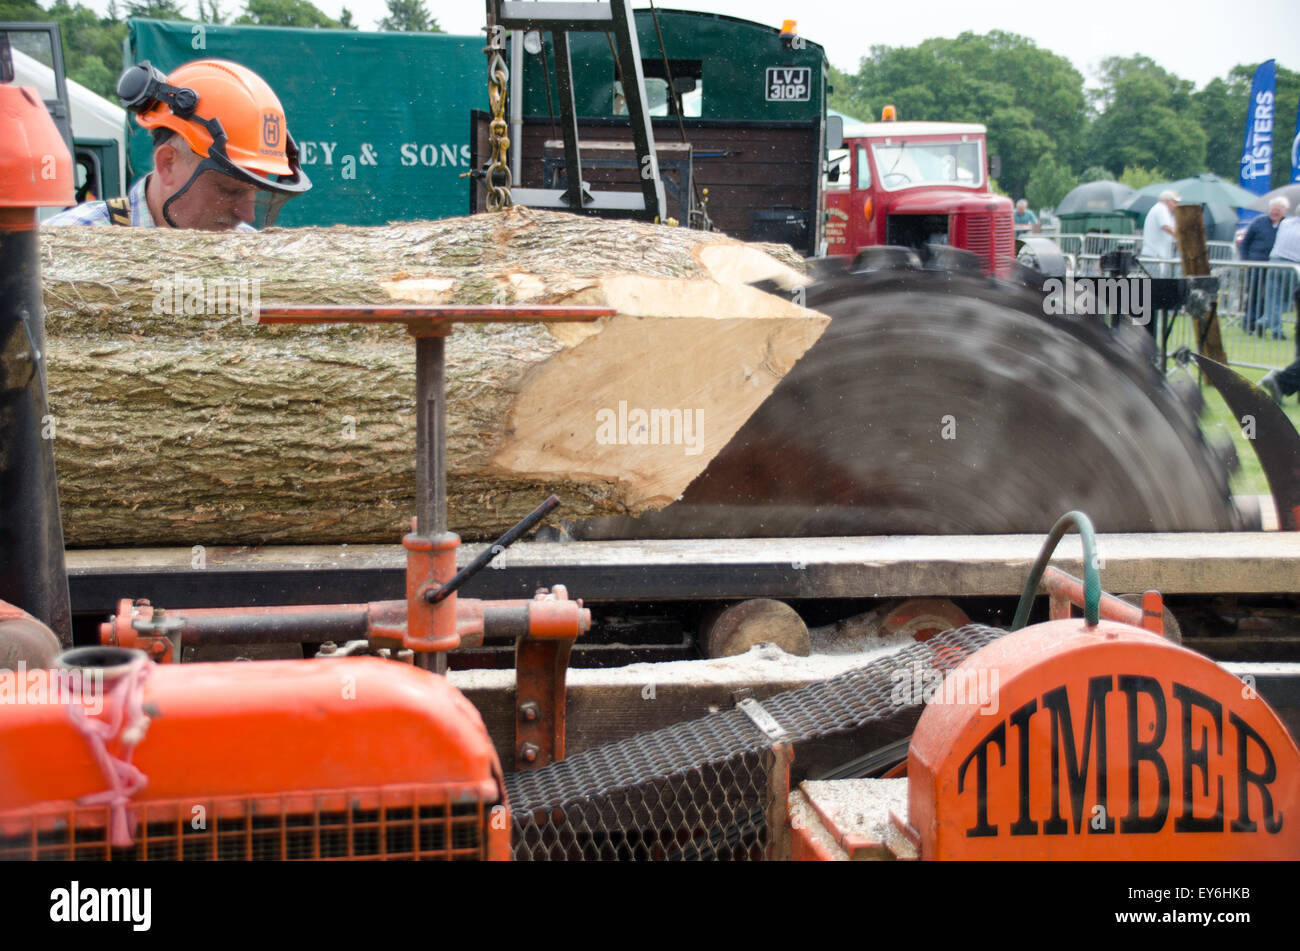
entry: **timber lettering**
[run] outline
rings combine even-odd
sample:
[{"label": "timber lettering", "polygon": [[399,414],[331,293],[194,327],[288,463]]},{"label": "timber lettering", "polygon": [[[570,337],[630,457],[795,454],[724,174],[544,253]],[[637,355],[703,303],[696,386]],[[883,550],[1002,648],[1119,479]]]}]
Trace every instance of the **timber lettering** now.
[{"label": "timber lettering", "polygon": [[[959,794],[974,793],[977,821],[964,832],[968,838],[980,837],[1084,834],[1149,834],[1161,832],[1172,819],[1174,833],[1282,831],[1283,815],[1275,810],[1271,787],[1277,777],[1276,758],[1264,738],[1237,713],[1228,711],[1226,734],[1223,703],[1189,686],[1174,681],[1169,691],[1153,676],[1121,674],[1092,677],[1087,683],[1081,729],[1072,716],[1068,686],[1059,686],[1021,705],[990,730],[962,760],[957,773]],[[1031,788],[1041,797],[1042,782],[1050,787],[1050,814],[1041,820],[1031,817]],[[1117,769],[1126,773],[1127,802],[1111,809],[1110,787]],[[1122,701],[1124,732],[1107,731],[1108,698],[1116,692],[1115,707]],[[1009,743],[1015,761],[1015,782],[991,782],[990,769],[1006,769]],[[1031,720],[1047,717],[1050,744],[1031,742]],[[1014,789],[1016,818],[1005,827],[990,821],[990,811],[1009,816],[1011,803],[996,800],[1010,795]],[[1225,760],[1225,743],[1234,755]]]}]

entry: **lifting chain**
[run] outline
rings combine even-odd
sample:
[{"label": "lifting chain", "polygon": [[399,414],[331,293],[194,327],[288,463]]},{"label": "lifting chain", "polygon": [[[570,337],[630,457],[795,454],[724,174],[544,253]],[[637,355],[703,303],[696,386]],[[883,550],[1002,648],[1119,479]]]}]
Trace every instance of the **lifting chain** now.
[{"label": "lifting chain", "polygon": [[492,116],[490,127],[490,146],[491,156],[485,182],[487,193],[487,207],[489,211],[499,211],[512,205],[510,190],[513,181],[507,159],[510,143],[505,113],[509,77],[504,59],[496,46],[490,45],[487,51],[490,55],[489,66],[489,97]]}]

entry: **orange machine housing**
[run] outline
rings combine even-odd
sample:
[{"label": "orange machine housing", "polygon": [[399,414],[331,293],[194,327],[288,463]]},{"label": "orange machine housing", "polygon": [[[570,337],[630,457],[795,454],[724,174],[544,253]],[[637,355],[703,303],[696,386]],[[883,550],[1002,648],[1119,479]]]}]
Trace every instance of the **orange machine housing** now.
[{"label": "orange machine housing", "polygon": [[947,677],[922,714],[910,745],[908,820],[922,859],[1300,859],[1300,751],[1274,712],[1254,689],[1205,657],[1138,628],[1106,621],[1090,629],[1081,618],[1039,624],[1007,636],[970,656]]},{"label": "orange machine housing", "polygon": [[75,203],[72,156],[35,88],[0,83],[0,126],[5,134],[0,137],[0,218],[7,227],[19,222],[33,229],[36,225],[36,217],[31,210],[41,206],[67,206]]},{"label": "orange machine housing", "polygon": [[[77,694],[58,682],[59,671],[0,672],[0,696],[8,697],[0,722],[0,858],[133,859],[371,858],[508,859],[510,824],[500,764],[477,709],[442,677],[410,665],[372,658],[227,664],[151,665],[140,689],[149,723],[129,758],[146,782],[129,800],[130,849],[111,847],[108,806],[80,804],[111,785],[87,738],[73,724],[68,707],[79,703],[100,722],[110,722],[120,700],[106,683],[102,702],[87,704],[93,687]],[[125,758],[124,731],[106,746],[112,756]]]}]

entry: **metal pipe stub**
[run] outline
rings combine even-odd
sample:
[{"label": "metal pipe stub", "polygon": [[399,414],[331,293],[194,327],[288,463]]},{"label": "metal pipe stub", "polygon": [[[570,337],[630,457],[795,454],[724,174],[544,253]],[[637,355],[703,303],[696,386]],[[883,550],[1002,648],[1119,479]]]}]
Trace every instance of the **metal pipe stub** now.
[{"label": "metal pipe stub", "polygon": [[402,646],[420,652],[445,653],[461,643],[454,586],[447,585],[457,576],[455,551],[461,540],[447,529],[445,453],[446,418],[445,393],[445,339],[455,323],[587,322],[617,313],[609,307],[519,306],[512,305],[444,306],[372,305],[344,306],[275,305],[259,309],[260,324],[302,324],[351,323],[404,326],[416,342],[416,515],[412,532],[401,540],[407,552],[406,590],[407,612]]}]

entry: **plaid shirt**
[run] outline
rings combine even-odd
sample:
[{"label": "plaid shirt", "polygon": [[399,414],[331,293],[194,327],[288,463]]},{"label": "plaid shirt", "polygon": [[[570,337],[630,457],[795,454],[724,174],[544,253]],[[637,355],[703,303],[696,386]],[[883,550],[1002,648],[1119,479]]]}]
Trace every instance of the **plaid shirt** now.
[{"label": "plaid shirt", "polygon": [[[66,210],[46,220],[43,224],[49,226],[80,225],[85,226],[106,226],[111,224],[108,208],[104,200],[85,203]],[[128,191],[131,227],[157,227],[156,223],[151,213],[145,195],[147,176],[136,181]],[[234,230],[241,232],[256,232],[257,229],[241,221]]]}]

